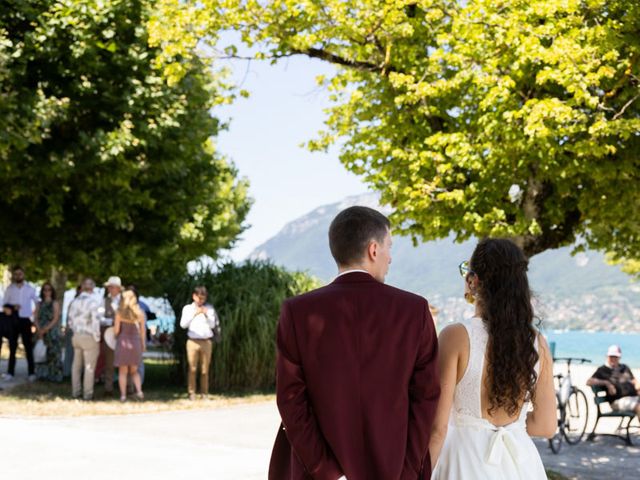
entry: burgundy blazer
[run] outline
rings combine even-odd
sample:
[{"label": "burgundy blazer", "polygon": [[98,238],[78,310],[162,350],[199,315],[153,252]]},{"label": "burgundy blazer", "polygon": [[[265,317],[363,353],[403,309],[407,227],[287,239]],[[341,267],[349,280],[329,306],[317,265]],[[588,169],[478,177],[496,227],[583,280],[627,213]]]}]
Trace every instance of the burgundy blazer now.
[{"label": "burgundy blazer", "polygon": [[277,333],[277,404],[283,421],[274,446],[269,472],[269,480],[297,480],[308,479],[335,480],[344,474],[348,480],[416,480],[430,477],[431,466],[427,448],[440,392],[437,368],[437,337],[427,301],[421,297],[380,283],[367,273],[353,272],[341,276],[327,286],[283,302]]}]

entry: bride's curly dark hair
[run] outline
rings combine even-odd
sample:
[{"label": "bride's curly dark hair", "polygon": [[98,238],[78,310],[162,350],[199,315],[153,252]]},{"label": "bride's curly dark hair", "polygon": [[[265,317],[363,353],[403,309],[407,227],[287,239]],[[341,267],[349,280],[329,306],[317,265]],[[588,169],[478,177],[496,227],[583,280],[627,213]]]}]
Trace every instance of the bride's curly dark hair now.
[{"label": "bride's curly dark hair", "polygon": [[535,346],[536,330],[533,325],[535,317],[531,301],[531,293],[527,277],[528,261],[520,248],[509,240],[485,238],[479,242],[470,260],[470,269],[479,279],[476,299],[482,319],[488,332],[486,385],[489,401],[489,413],[501,408],[512,416],[517,414],[524,400],[533,400],[537,375],[534,368],[539,358]]}]

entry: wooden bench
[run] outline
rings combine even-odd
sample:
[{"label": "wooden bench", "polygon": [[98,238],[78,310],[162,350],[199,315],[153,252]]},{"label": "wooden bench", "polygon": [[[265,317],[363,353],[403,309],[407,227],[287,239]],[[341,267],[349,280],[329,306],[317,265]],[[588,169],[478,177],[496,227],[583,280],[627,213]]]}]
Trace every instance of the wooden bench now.
[{"label": "wooden bench", "polygon": [[[635,411],[623,411],[619,410],[603,411],[603,404],[607,404],[609,403],[606,398],[607,394],[607,388],[600,386],[591,386],[593,392],[597,411],[597,415],[593,430],[588,436],[588,440],[594,440],[597,435],[601,435],[614,436],[623,440],[628,445],[633,445],[630,433],[631,423],[636,416]],[[596,433],[595,431],[599,421],[602,418],[613,418],[611,417],[620,418],[620,423],[617,430],[626,429],[626,435],[622,435],[617,433],[612,434],[602,433]]]}]

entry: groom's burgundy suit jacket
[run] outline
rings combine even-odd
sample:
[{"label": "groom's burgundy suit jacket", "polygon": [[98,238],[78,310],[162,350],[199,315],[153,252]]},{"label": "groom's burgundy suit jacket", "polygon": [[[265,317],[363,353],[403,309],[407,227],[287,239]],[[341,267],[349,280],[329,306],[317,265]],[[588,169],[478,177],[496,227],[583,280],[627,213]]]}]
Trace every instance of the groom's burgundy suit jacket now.
[{"label": "groom's burgundy suit jacket", "polygon": [[351,272],[340,276],[330,285],[283,302],[277,333],[277,402],[283,425],[277,435],[269,471],[269,480],[337,479],[344,474],[348,480],[415,480],[430,477],[431,466],[427,448],[440,390],[437,369],[437,337],[427,301],[422,297],[382,284],[365,272]]}]

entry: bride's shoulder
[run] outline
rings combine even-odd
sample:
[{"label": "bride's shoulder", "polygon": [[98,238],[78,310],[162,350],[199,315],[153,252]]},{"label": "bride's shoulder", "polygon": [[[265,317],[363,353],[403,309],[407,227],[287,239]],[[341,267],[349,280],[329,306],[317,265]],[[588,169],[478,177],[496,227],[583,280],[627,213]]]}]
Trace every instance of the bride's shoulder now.
[{"label": "bride's shoulder", "polygon": [[550,352],[550,348],[547,341],[545,337],[541,332],[536,330],[536,347],[540,354],[545,356],[547,355],[551,355]]},{"label": "bride's shoulder", "polygon": [[462,345],[466,342],[468,338],[467,327],[464,322],[456,322],[448,325],[441,330],[438,339],[441,346],[444,344],[449,344],[453,346],[457,346]]},{"label": "bride's shoulder", "polygon": [[471,327],[474,318],[466,318],[459,321],[449,323],[440,331],[440,335],[444,334],[451,335],[459,335],[466,334]]}]

